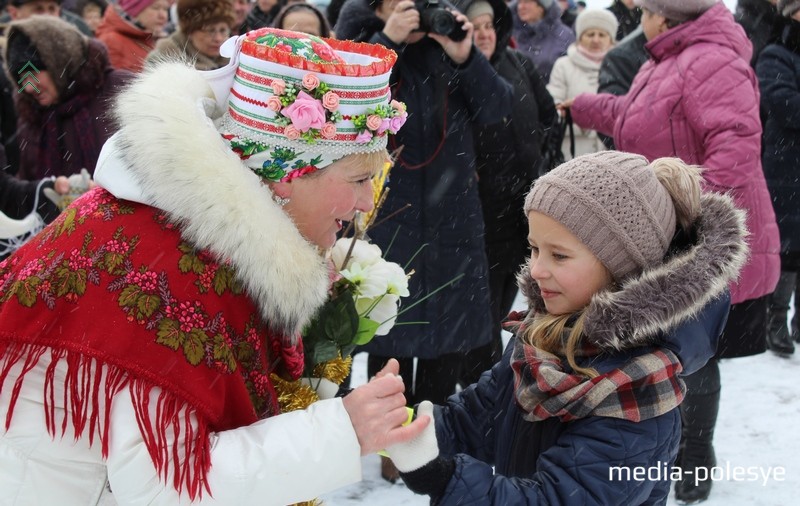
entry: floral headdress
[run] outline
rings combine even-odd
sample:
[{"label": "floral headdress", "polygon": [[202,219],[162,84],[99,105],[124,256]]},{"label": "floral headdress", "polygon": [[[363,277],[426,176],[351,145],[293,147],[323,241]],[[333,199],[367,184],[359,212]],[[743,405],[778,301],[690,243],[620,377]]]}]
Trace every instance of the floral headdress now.
[{"label": "floral headdress", "polygon": [[383,46],[320,38],[301,33],[271,28],[263,28],[249,32],[223,47],[229,54],[235,72],[227,99],[226,111],[216,126],[223,137],[248,167],[261,177],[274,181],[290,180],[322,168],[348,155],[385,150],[388,135],[396,133],[405,122],[407,114],[404,104],[390,99],[389,76],[397,54]]}]

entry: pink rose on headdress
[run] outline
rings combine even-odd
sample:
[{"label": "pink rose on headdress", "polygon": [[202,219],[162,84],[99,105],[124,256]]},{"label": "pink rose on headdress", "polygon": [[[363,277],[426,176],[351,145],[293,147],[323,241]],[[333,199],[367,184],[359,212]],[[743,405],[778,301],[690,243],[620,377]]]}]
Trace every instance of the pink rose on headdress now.
[{"label": "pink rose on headdress", "polygon": [[408,115],[405,111],[402,115],[393,117],[390,120],[390,125],[389,129],[392,134],[396,134],[399,130],[405,123]]},{"label": "pink rose on headdress", "polygon": [[377,135],[382,135],[386,130],[390,129],[390,118],[383,118],[380,126],[377,130]]},{"label": "pink rose on headdress", "polygon": [[295,140],[299,139],[301,135],[301,131],[297,129],[294,125],[287,125],[284,130],[284,135],[290,140]]},{"label": "pink rose on headdress", "polygon": [[368,130],[366,130],[357,135],[357,136],[355,140],[356,143],[361,144],[365,144],[371,141],[373,136],[371,132]]},{"label": "pink rose on headdress", "polygon": [[392,108],[396,110],[405,112],[406,111],[406,107],[405,103],[397,101],[398,100],[391,100],[390,105]]},{"label": "pink rose on headdress", "polygon": [[320,82],[319,78],[314,74],[309,73],[303,77],[302,82],[303,87],[309,90],[312,90],[319,86]]},{"label": "pink rose on headdress", "polygon": [[315,166],[311,165],[307,165],[301,168],[292,170],[285,175],[280,181],[285,182],[293,180],[318,170]]},{"label": "pink rose on headdress", "polygon": [[286,85],[285,80],[278,78],[273,80],[271,85],[274,95],[281,95],[284,93]]},{"label": "pink rose on headdress", "polygon": [[285,116],[291,120],[294,127],[302,132],[306,132],[312,128],[319,129],[325,124],[325,111],[321,103],[306,93],[301,91],[297,96],[296,100],[290,105],[281,110],[281,114]]},{"label": "pink rose on headdress", "polygon": [[267,101],[267,107],[272,111],[276,113],[280,111],[283,106],[279,97],[272,95]]},{"label": "pink rose on headdress", "polygon": [[323,106],[328,110],[332,112],[336,111],[338,109],[340,100],[338,95],[332,91],[328,91],[323,95],[322,100]]},{"label": "pink rose on headdress", "polygon": [[332,139],[335,137],[337,129],[334,123],[330,122],[328,122],[323,125],[320,132],[323,138]]},{"label": "pink rose on headdress", "polygon": [[314,52],[322,59],[328,62],[342,62],[342,60],[339,56],[334,53],[332,49],[329,45],[316,42],[312,42],[311,46]]},{"label": "pink rose on headdress", "polygon": [[367,117],[366,123],[366,127],[370,130],[376,130],[380,127],[382,122],[382,118],[376,114],[372,114]]}]

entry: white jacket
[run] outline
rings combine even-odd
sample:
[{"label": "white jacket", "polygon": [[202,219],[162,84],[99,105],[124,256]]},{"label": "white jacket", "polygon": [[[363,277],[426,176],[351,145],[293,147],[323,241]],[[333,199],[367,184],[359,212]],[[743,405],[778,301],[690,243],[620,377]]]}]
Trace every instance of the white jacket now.
[{"label": "white jacket", "polygon": [[[104,146],[95,175],[97,182],[116,196],[161,208],[182,221],[182,235],[196,245],[231,257],[249,292],[257,294],[256,301],[266,321],[290,322],[297,328],[325,298],[328,280],[323,258],[302,237],[255,175],[244,168],[238,158],[223,145],[207,114],[221,101],[198,73],[179,64],[168,64],[144,76],[118,103],[122,129]],[[76,439],[68,417],[63,438],[59,430],[69,408],[64,399],[66,367],[63,359],[57,365],[52,386],[45,385],[45,374],[50,362],[47,351],[15,386],[25,359],[19,361],[11,370],[0,395],[0,505],[39,506],[96,505],[108,483],[119,506],[140,504],[173,505],[189,503],[187,493],[179,494],[172,485],[172,477],[158,477],[139,429],[130,395],[125,388],[113,398],[110,415],[108,459],[103,459],[98,435],[90,446],[88,428]],[[281,505],[308,500],[361,479],[360,445],[341,398],[317,402],[309,408],[269,418],[244,427],[211,434],[211,467],[206,479],[214,497],[206,493],[193,504],[238,505]],[[54,441],[47,432],[42,395],[52,387],[57,435]],[[20,388],[9,429],[4,425],[14,387]],[[154,387],[150,411],[152,419],[160,390]],[[264,256],[271,258],[280,271],[268,271]],[[247,210],[255,219],[241,218]]]},{"label": "white jacket", "polygon": [[[567,55],[559,58],[554,65],[547,88],[556,104],[577,96],[582,93],[597,93],[599,82],[599,75],[600,63],[592,61],[578,51],[575,42],[568,47]],[[582,129],[574,124],[575,140],[575,156],[606,150],[595,131]],[[567,132],[562,146],[562,150],[567,160],[571,159],[569,133]]]}]

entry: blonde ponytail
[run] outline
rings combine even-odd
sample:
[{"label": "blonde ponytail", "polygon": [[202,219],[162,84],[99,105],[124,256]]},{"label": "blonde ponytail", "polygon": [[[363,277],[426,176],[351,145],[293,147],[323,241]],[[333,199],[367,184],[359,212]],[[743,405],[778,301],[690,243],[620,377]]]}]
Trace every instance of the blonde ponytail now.
[{"label": "blonde ponytail", "polygon": [[677,224],[685,230],[689,230],[701,213],[700,199],[701,195],[701,167],[686,164],[678,158],[665,157],[654,160],[650,165],[660,183],[666,188],[672,199],[675,208]]}]

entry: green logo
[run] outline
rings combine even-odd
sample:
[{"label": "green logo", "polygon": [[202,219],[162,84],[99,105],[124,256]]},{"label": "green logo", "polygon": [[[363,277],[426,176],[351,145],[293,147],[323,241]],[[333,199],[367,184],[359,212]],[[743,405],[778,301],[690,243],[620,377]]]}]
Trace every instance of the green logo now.
[{"label": "green logo", "polygon": [[36,76],[40,72],[29,60],[18,73],[23,75],[17,82],[20,86],[17,93],[22,93],[25,88],[30,85],[37,94],[41,92],[40,91],[33,82],[40,83]]}]

